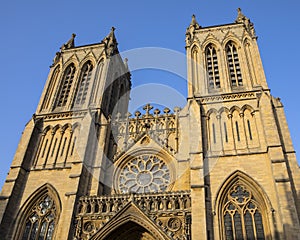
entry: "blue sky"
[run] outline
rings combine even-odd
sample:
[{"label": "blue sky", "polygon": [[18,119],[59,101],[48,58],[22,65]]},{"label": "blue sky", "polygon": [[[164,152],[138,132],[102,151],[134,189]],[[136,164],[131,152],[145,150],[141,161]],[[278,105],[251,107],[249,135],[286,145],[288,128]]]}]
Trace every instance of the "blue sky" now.
[{"label": "blue sky", "polygon": [[[68,40],[73,32],[77,34],[76,45],[81,45],[99,42],[106,36],[112,26],[116,26],[116,34],[121,52],[135,48],[152,47],[159,47],[171,49],[185,54],[184,48],[185,30],[191,19],[191,15],[195,14],[200,25],[207,26],[234,22],[237,14],[236,9],[241,6],[244,14],[254,22],[258,37],[258,42],[269,86],[273,95],[282,98],[295,148],[300,158],[300,140],[298,124],[300,113],[296,110],[299,104],[298,91],[300,84],[298,71],[300,51],[299,40],[300,36],[299,27],[300,23],[299,16],[300,2],[295,0],[279,1],[239,1],[235,0],[227,1],[221,0],[211,1],[203,0],[193,1],[189,0],[183,1],[158,0],[146,1],[101,1],[97,0],[73,1],[56,0],[46,1],[25,1],[13,0],[1,2],[0,15],[0,27],[1,31],[0,46],[1,55],[0,59],[1,77],[0,99],[2,104],[2,111],[0,121],[0,185],[2,186],[12,160],[24,127],[34,113],[54,56],[62,44]],[[185,80],[167,72],[151,70],[139,70],[132,73],[133,86],[149,82],[153,82],[173,85],[185,96],[186,92]]]}]

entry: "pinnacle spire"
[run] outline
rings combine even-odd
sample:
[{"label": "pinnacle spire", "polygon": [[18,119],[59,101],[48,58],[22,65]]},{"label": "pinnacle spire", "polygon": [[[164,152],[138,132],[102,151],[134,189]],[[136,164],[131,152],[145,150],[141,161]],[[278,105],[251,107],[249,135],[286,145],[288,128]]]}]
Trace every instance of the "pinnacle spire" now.
[{"label": "pinnacle spire", "polygon": [[237,11],[238,11],[238,15],[235,21],[238,23],[245,23],[246,21],[250,21],[250,19],[245,16],[242,12],[241,8],[238,8]]},{"label": "pinnacle spire", "polygon": [[116,28],[114,27],[112,27],[110,32],[102,41],[102,43],[104,43],[106,47],[107,52],[108,56],[109,54],[110,56],[115,54],[118,53],[117,45],[118,45],[114,32]]},{"label": "pinnacle spire", "polygon": [[193,13],[191,22],[186,31],[186,36],[185,43],[186,41],[186,46],[190,46],[191,42],[192,42],[194,37],[195,31],[196,30],[200,29],[201,27],[198,23],[196,19],[195,13],[194,15]]},{"label": "pinnacle spire", "polygon": [[250,20],[250,19],[245,16],[242,12],[241,8],[238,8],[237,11],[238,11],[238,15],[235,21],[237,23],[243,23],[246,28],[250,34],[251,34],[253,38],[257,38],[254,27],[254,25]]},{"label": "pinnacle spire", "polygon": [[75,33],[72,33],[72,35],[70,39],[64,44],[62,45],[60,49],[62,50],[69,49],[75,47],[75,40],[74,42],[76,35]]},{"label": "pinnacle spire", "polygon": [[192,19],[190,25],[190,26],[194,26],[195,28],[199,28],[200,26],[197,21],[196,18],[195,14],[192,15]]}]

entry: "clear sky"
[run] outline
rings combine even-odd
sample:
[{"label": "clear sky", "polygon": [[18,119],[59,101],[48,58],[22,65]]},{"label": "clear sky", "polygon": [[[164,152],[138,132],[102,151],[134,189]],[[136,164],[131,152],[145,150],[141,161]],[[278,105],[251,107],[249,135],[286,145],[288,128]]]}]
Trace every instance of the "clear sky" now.
[{"label": "clear sky", "polygon": [[[1,79],[0,98],[2,108],[0,122],[0,185],[2,186],[12,160],[24,127],[34,112],[44,86],[53,57],[61,45],[68,40],[73,32],[77,34],[76,45],[82,45],[99,42],[106,36],[112,26],[116,26],[116,34],[121,52],[135,48],[152,47],[162,47],[185,53],[184,47],[185,31],[191,20],[191,15],[195,14],[200,25],[207,26],[234,22],[237,15],[236,8],[241,7],[244,14],[250,18],[255,25],[258,41],[268,83],[273,95],[282,99],[295,148],[300,158],[300,139],[298,126],[300,113],[297,109],[299,105],[299,93],[300,81],[298,71],[300,67],[299,61],[300,51],[300,23],[299,16],[300,2],[295,0],[278,1],[274,0],[252,1],[233,0],[197,1],[187,0],[183,1],[165,0],[138,1],[134,0],[120,1],[78,0],[24,1],[16,0],[2,1],[0,11],[0,27],[1,31],[0,44],[0,56]],[[166,84],[175,82],[179,92],[186,95],[186,87],[181,78],[159,71],[141,70],[132,72],[133,86],[152,81]]]}]

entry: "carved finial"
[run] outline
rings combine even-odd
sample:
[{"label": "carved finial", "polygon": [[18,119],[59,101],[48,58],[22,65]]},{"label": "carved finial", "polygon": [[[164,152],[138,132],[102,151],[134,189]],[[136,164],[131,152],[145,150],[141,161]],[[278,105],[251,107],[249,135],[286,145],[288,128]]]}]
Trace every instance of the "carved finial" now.
[{"label": "carved finial", "polygon": [[201,27],[200,26],[197,21],[196,18],[195,14],[192,15],[192,20],[190,24],[191,25],[196,27],[197,28]]},{"label": "carved finial", "polygon": [[180,112],[181,108],[176,106],[175,108],[174,106],[174,111],[176,114]]},{"label": "carved finial", "polygon": [[193,13],[191,22],[190,24],[186,31],[186,37],[185,42],[186,40],[186,46],[190,46],[191,43],[193,39],[195,31],[196,30],[202,27],[198,24],[198,23],[196,19],[196,17]]},{"label": "carved finial", "polygon": [[118,46],[117,40],[116,40],[114,32],[116,28],[114,27],[112,27],[110,32],[101,42],[105,44],[106,50],[108,56],[111,56],[118,53],[117,44]]},{"label": "carved finial", "polygon": [[73,33],[72,34],[71,38],[66,42],[68,43],[63,44],[60,49],[62,50],[69,49],[75,47],[75,40],[74,42],[76,35],[77,34]]},{"label": "carved finial", "polygon": [[254,25],[250,20],[250,19],[245,16],[242,12],[241,8],[238,8],[237,11],[238,11],[238,15],[235,21],[237,23],[243,23],[246,28],[248,32],[253,38],[257,38],[254,27]]},{"label": "carved finial", "polygon": [[56,54],[53,60],[53,62],[51,66],[50,67],[54,66],[59,60],[61,56],[61,52],[56,52]]},{"label": "carved finial", "polygon": [[133,115],[129,112],[126,113],[126,118],[129,118]]},{"label": "carved finial", "polygon": [[150,110],[154,109],[152,108],[154,107],[149,104],[147,104],[143,107],[143,111],[144,109],[146,111],[145,115],[148,116],[150,115]]},{"label": "carved finial", "polygon": [[160,110],[159,109],[155,109],[154,112],[155,116],[158,116],[160,114]]},{"label": "carved finial", "polygon": [[164,110],[163,110],[166,115],[168,115],[170,111],[170,109],[166,107]]},{"label": "carved finial", "polygon": [[138,111],[136,111],[135,114],[136,117],[138,117],[142,114]]},{"label": "carved finial", "polygon": [[237,11],[238,11],[238,15],[235,21],[238,23],[243,23],[247,20],[249,20],[242,12],[241,8],[238,8]]},{"label": "carved finial", "polygon": [[127,71],[129,71],[128,62],[128,58],[124,58],[124,64]]}]

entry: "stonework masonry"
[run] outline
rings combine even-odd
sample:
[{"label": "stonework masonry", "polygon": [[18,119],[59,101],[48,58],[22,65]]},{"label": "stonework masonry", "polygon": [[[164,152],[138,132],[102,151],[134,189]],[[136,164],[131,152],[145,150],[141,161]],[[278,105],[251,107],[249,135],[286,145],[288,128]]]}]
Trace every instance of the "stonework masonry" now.
[{"label": "stonework masonry", "polygon": [[170,109],[166,107],[159,109],[145,103],[143,110],[128,114],[131,79],[127,60],[120,57],[114,27],[100,43],[75,47],[75,33],[60,49],[56,54],[38,106],[31,120],[26,125],[0,196],[0,239],[83,239],[116,240],[137,239],[146,240],[163,239],[185,240],[208,239],[300,239],[300,173],[286,120],[282,103],[270,94],[260,57],[253,23],[238,8],[238,15],[234,23],[202,28],[194,15],[186,31],[186,45],[188,92],[186,107]]}]

